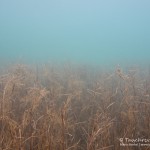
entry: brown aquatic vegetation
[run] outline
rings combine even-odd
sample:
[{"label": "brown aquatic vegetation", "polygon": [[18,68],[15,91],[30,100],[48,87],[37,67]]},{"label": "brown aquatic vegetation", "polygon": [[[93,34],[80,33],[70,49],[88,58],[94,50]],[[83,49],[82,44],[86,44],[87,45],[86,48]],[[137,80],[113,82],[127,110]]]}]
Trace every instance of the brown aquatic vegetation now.
[{"label": "brown aquatic vegetation", "polygon": [[145,75],[138,70],[130,70],[125,73],[118,67],[114,72],[102,71],[81,67],[67,65],[63,67],[56,67],[44,66],[35,70],[23,65],[18,65],[0,75],[0,149],[3,150],[120,150],[125,149],[129,150],[144,149],[148,149],[148,146],[138,147],[140,146],[121,146],[120,138],[124,139],[124,144],[130,144],[125,142],[125,138],[134,139],[140,138],[143,139],[149,139],[150,131],[150,76],[147,74]]}]

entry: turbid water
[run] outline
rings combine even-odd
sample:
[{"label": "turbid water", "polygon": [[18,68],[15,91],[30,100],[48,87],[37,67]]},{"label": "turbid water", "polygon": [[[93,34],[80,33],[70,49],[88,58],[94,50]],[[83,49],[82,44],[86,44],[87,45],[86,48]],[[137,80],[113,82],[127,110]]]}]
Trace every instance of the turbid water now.
[{"label": "turbid water", "polygon": [[89,150],[102,149],[116,150],[125,149],[129,150],[142,149],[149,149],[150,143],[150,39],[150,0],[0,0],[0,144],[1,150],[63,150]]},{"label": "turbid water", "polygon": [[91,64],[135,64],[150,64],[150,16],[149,18],[150,10],[150,0],[121,0],[93,0],[51,0],[29,0],[23,1],[15,0],[11,1],[1,0],[0,3],[0,56],[1,62],[25,61],[26,62],[47,62],[51,61],[58,62],[68,61]]}]

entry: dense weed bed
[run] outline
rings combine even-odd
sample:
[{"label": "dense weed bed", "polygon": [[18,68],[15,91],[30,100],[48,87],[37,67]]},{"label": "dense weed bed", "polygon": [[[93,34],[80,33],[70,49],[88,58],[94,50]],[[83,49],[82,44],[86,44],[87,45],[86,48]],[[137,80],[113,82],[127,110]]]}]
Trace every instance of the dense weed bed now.
[{"label": "dense weed bed", "polygon": [[119,67],[112,72],[108,71],[92,70],[82,67],[65,66],[61,68],[46,66],[36,69],[31,68],[24,65],[17,65],[6,71],[0,77],[0,149],[3,150],[118,150],[127,149],[125,150],[149,149],[148,145],[140,148],[137,146],[120,146],[120,138],[124,138],[124,143],[126,138],[134,139],[139,138],[148,139],[150,134],[150,77],[147,73],[145,74],[139,69],[129,70],[124,73]]}]

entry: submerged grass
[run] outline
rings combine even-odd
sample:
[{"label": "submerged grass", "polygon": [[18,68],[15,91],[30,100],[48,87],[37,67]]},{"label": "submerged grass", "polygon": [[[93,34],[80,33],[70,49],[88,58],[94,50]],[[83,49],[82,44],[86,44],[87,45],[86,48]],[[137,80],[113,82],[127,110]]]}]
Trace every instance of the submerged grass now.
[{"label": "submerged grass", "polygon": [[[150,131],[150,76],[135,70],[130,70],[125,74],[119,67],[113,72],[91,70],[83,67],[65,66],[64,69],[47,66],[42,67],[34,70],[23,65],[18,65],[8,70],[5,74],[1,74],[0,79],[0,149],[3,150],[120,150],[124,149],[126,150],[149,149],[148,146],[138,147],[140,146],[119,145],[122,144],[130,144],[126,140],[126,138],[133,139],[149,139]],[[123,141],[119,140],[123,137]]]}]

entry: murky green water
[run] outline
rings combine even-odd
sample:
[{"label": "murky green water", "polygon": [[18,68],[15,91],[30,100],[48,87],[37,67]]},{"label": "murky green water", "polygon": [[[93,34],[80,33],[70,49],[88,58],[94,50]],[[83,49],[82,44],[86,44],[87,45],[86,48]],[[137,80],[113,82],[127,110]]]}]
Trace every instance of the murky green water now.
[{"label": "murky green water", "polygon": [[40,62],[57,61],[55,62],[71,61],[80,63],[101,64],[125,64],[127,63],[132,64],[144,63],[148,64],[150,60],[150,1],[148,0],[72,0],[28,0],[24,1],[16,0],[11,1],[5,0],[0,0],[0,57],[1,61],[6,62],[15,61]]}]

